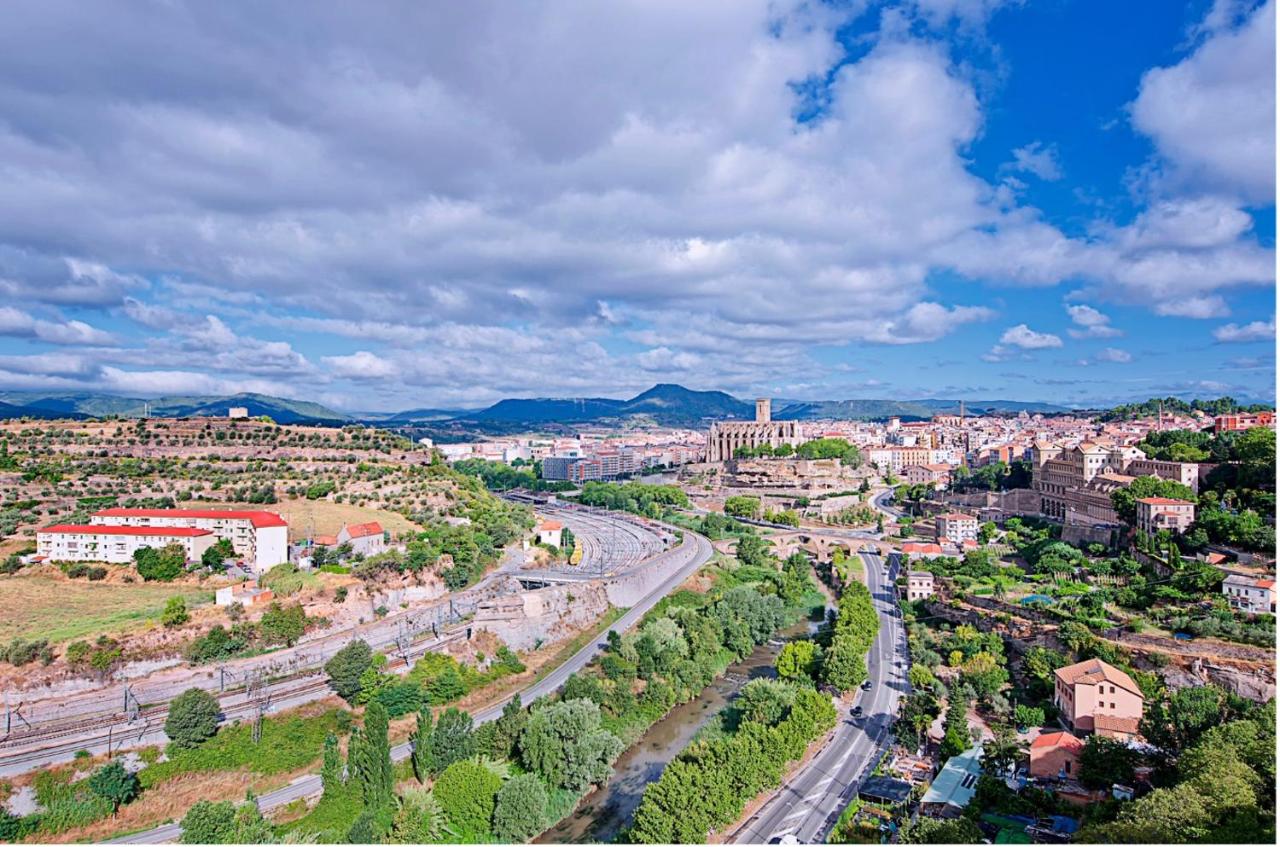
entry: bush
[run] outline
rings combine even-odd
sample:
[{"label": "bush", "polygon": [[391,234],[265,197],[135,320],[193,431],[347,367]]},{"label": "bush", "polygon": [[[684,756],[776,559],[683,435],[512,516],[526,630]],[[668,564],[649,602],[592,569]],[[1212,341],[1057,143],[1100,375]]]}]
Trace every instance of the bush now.
[{"label": "bush", "polygon": [[161,621],[164,626],[170,628],[181,626],[187,622],[190,618],[184,598],[180,596],[175,596],[168,599],[161,616]]},{"label": "bush", "polygon": [[532,774],[524,774],[510,780],[498,791],[493,818],[493,834],[497,839],[508,842],[526,842],[546,828],[549,823],[547,819],[547,793],[542,781]]},{"label": "bush", "polygon": [[101,767],[88,778],[87,783],[89,790],[97,796],[111,803],[113,810],[118,810],[120,806],[131,801],[137,794],[140,788],[139,781],[136,775],[126,770],[121,762],[117,760]]},{"label": "bush", "polygon": [[488,835],[490,823],[495,809],[496,796],[502,786],[501,779],[485,767],[470,759],[451,763],[438,778],[433,788],[433,794],[444,810],[449,820],[465,839],[480,839]]},{"label": "bush", "polygon": [[216,734],[220,715],[218,700],[210,693],[198,688],[190,688],[171,702],[164,729],[173,746],[180,749],[196,747]]},{"label": "bush", "polygon": [[372,650],[366,642],[358,639],[343,647],[323,666],[330,680],[330,685],[338,695],[349,702],[354,702],[361,690],[361,676],[372,664]]}]

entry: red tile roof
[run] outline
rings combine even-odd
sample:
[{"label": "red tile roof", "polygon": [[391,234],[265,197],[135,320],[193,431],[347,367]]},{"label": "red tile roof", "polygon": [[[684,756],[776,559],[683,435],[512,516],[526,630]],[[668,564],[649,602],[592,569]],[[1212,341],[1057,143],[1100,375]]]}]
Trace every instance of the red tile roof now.
[{"label": "red tile roof", "polygon": [[1093,721],[1095,730],[1103,730],[1133,734],[1138,733],[1139,720],[1135,718],[1124,718],[1103,714],[1094,714]]},{"label": "red tile roof", "polygon": [[1098,659],[1090,659],[1056,670],[1055,674],[1066,683],[1070,685],[1081,684],[1097,684],[1103,681],[1119,686],[1141,698],[1143,695],[1140,689],[1126,673]]},{"label": "red tile roof", "polygon": [[538,527],[540,531],[545,531],[549,532],[563,529],[562,523],[554,520],[545,520]]},{"label": "red tile roof", "polygon": [[210,530],[184,527],[133,526],[91,525],[59,524],[38,529],[38,533],[66,534],[85,534],[186,537],[198,537],[212,534]]},{"label": "red tile roof", "polygon": [[1160,497],[1149,497],[1145,498],[1141,498],[1137,501],[1150,505],[1195,505],[1188,501],[1184,500]]},{"label": "red tile roof", "polygon": [[279,515],[273,512],[261,511],[178,509],[111,508],[95,512],[93,516],[112,517],[143,517],[156,518],[171,517],[175,518],[238,519],[247,519],[257,528],[287,526],[287,522]]},{"label": "red tile roof", "polygon": [[351,538],[357,538],[378,535],[382,535],[383,530],[379,523],[375,521],[362,524],[350,525],[346,527],[348,534]]},{"label": "red tile roof", "polygon": [[1078,754],[1085,747],[1084,742],[1069,732],[1060,731],[1040,734],[1030,745],[1032,749],[1055,748],[1062,747]]}]

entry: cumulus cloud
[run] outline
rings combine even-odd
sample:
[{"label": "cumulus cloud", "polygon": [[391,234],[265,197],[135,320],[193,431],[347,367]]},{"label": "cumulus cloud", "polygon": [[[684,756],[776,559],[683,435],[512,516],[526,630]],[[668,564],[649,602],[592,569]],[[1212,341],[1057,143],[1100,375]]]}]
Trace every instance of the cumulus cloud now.
[{"label": "cumulus cloud", "polygon": [[1128,363],[1132,361],[1132,355],[1128,352],[1124,350],[1116,348],[1108,347],[1096,354],[1096,360],[1100,362],[1115,363]]},{"label": "cumulus cloud", "polygon": [[1227,28],[1231,17],[1220,2],[1213,7],[1209,28],[1212,32],[1189,57],[1174,66],[1148,70],[1141,82],[1139,94],[1131,108],[1134,127],[1151,137],[1169,166],[1168,177],[1178,182],[1212,186],[1216,191],[1227,185],[1248,202],[1275,202],[1275,2],[1268,0],[1255,9],[1239,27]]},{"label": "cumulus cloud", "polygon": [[1223,343],[1237,343],[1275,340],[1275,321],[1274,316],[1268,321],[1255,321],[1242,325],[1231,323],[1217,328],[1213,334],[1216,340]]},{"label": "cumulus cloud", "polygon": [[84,322],[77,320],[53,321],[38,319],[27,313],[13,307],[0,307],[0,335],[34,339],[53,344],[90,346],[115,344],[116,340],[112,334],[95,328]]},{"label": "cumulus cloud", "polygon": [[1026,324],[1020,324],[1006,330],[1000,337],[1000,343],[1010,345],[1029,350],[1061,347],[1063,342],[1060,337],[1049,333],[1044,333],[1031,330]]},{"label": "cumulus cloud", "polygon": [[1061,179],[1063,175],[1056,148],[1052,146],[1046,146],[1037,141],[1013,150],[1014,160],[1005,167],[1009,170],[1029,173],[1046,181],[1056,181]]},{"label": "cumulus cloud", "polygon": [[1195,296],[1158,303],[1153,310],[1159,315],[1204,319],[1225,316],[1230,311],[1224,299],[1216,294],[1208,296]]},{"label": "cumulus cloud", "polygon": [[368,351],[359,351],[353,354],[344,356],[327,356],[322,358],[335,376],[361,380],[377,380],[390,378],[398,374],[398,368],[390,361]]},{"label": "cumulus cloud", "polygon": [[1068,334],[1073,338],[1079,339],[1088,338],[1105,338],[1123,335],[1122,331],[1110,325],[1110,317],[1090,306],[1083,304],[1066,306],[1067,312],[1076,326],[1068,330]]}]

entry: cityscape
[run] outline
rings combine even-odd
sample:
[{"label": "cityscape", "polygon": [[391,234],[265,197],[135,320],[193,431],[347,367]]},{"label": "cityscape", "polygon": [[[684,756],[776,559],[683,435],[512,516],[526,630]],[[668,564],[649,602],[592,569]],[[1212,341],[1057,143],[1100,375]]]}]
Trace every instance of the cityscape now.
[{"label": "cityscape", "polygon": [[1275,0],[1026,3],[1019,0],[711,0],[695,3],[165,3],[100,6],[17,1],[0,30],[0,140],[7,183],[0,206],[0,842],[126,844],[1276,844],[1276,759]]}]

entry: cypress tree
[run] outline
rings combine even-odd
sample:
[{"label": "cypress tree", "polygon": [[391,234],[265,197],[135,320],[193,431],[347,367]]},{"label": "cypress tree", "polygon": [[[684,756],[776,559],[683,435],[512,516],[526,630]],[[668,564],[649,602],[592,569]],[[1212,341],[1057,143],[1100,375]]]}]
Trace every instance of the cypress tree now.
[{"label": "cypress tree", "polygon": [[366,709],[362,742],[361,788],[366,809],[376,809],[389,805],[393,799],[394,780],[388,733],[388,714],[384,705],[374,700]]},{"label": "cypress tree", "polygon": [[419,782],[424,783],[428,780],[430,773],[430,757],[431,739],[433,728],[433,717],[428,705],[424,704],[419,710],[415,729],[411,736],[412,752],[411,761],[414,773]]},{"label": "cypress tree", "polygon": [[332,733],[328,733],[324,741],[323,760],[321,773],[324,795],[329,796],[343,784],[342,763],[338,747],[338,738]]}]

